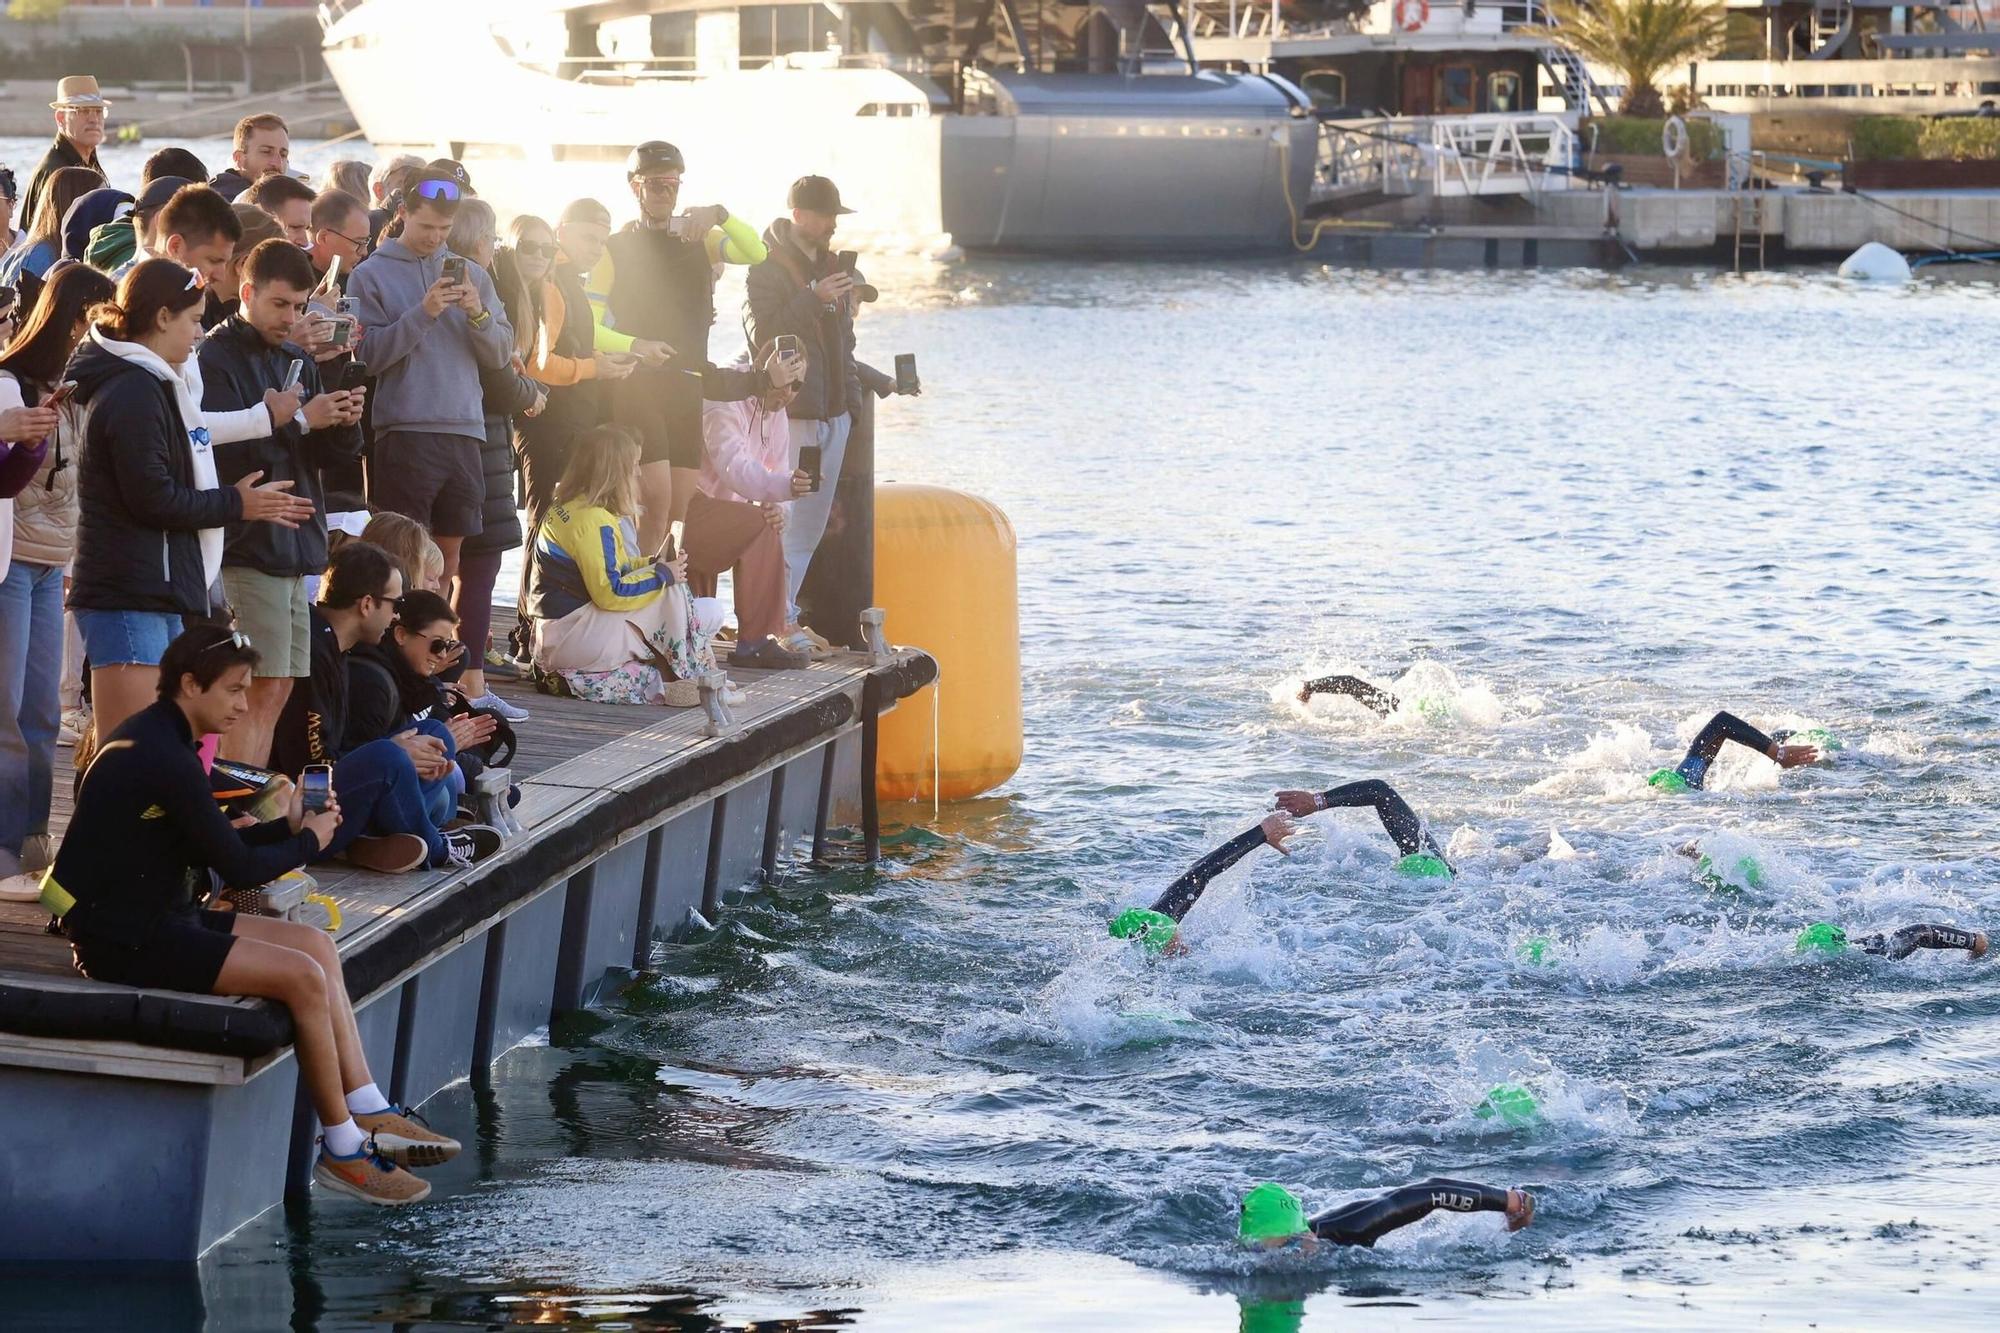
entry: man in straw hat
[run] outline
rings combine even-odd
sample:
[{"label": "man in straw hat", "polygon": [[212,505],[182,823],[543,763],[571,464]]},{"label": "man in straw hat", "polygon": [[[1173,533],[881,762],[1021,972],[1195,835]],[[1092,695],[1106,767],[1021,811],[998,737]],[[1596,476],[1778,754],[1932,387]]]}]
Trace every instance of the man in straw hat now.
[{"label": "man in straw hat", "polygon": [[84,167],[104,178],[105,174],[97,158],[97,148],[105,139],[108,106],[93,75],[70,75],[59,80],[56,98],[51,104],[57,128],[56,138],[36,169],[27,188],[19,216],[32,220],[45,182],[56,171],[65,167]]}]

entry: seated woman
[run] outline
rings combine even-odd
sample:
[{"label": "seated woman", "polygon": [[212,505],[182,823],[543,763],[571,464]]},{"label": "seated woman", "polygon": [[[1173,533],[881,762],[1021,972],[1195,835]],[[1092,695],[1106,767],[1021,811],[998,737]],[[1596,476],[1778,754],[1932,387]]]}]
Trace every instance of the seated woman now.
[{"label": "seated woman", "polygon": [[1532,1223],[1536,1199],[1524,1189],[1495,1187],[1437,1177],[1374,1198],[1359,1200],[1308,1217],[1298,1197],[1274,1182],[1265,1182],[1248,1191],[1239,1207],[1239,1241],[1255,1249],[1268,1250],[1296,1245],[1309,1253],[1322,1240],[1336,1245],[1372,1247],[1385,1233],[1412,1224],[1438,1209],[1456,1212],[1497,1212],[1505,1215],[1508,1232],[1519,1231]]},{"label": "seated woman", "polygon": [[1451,877],[1455,873],[1413,809],[1387,783],[1377,778],[1344,784],[1320,793],[1297,790],[1280,791],[1275,798],[1278,808],[1300,819],[1322,810],[1346,807],[1372,806],[1402,855],[1396,867],[1406,873],[1430,877]]},{"label": "seated woman", "polygon": [[332,844],[341,819],[337,802],[309,815],[295,789],[287,816],[238,830],[215,805],[196,748],[197,736],[226,733],[245,716],[256,653],[235,631],[205,625],[179,635],[162,654],[157,701],[123,722],[100,747],[79,788],[70,828],[42,890],[45,903],[60,916],[79,971],[91,979],[141,987],[276,999],[292,1012],[302,1079],[324,1130],[314,1176],[322,1186],[377,1204],[403,1204],[425,1198],[430,1188],[401,1167],[442,1163],[458,1153],[460,1144],[410,1120],[380,1093],[369,1071],[337,952],[324,930],[280,920],[198,909],[190,886],[207,883],[211,871],[230,887],[257,887],[307,863]]},{"label": "seated woman", "polygon": [[1702,789],[1708,771],[1724,743],[1733,741],[1765,755],[1786,769],[1812,764],[1819,758],[1819,751],[1814,745],[1790,745],[1782,743],[1792,732],[1768,736],[1732,714],[1722,710],[1713,716],[1697,735],[1683,760],[1676,768],[1657,770],[1647,778],[1648,785],[1673,793]]},{"label": "seated woman", "polygon": [[349,733],[357,742],[394,736],[412,730],[439,740],[452,764],[443,775],[423,782],[425,801],[433,823],[442,826],[454,819],[470,779],[477,776],[479,761],[466,751],[491,739],[496,727],[496,718],[486,714],[451,715],[450,693],[437,676],[464,656],[465,646],[454,635],[459,619],[441,593],[422,590],[405,593],[395,604],[395,619],[379,642],[358,646],[349,656]]},{"label": "seated woman", "polygon": [[[602,702],[656,702],[660,698],[649,682],[636,685],[624,668],[649,665],[673,681],[664,691],[664,702],[681,707],[700,703],[694,678],[716,667],[710,643],[724,616],[713,598],[689,598],[685,562],[641,554],[637,540],[639,440],[623,426],[596,427],[580,439],[537,537],[528,613],[535,618],[534,662],[542,672],[560,674],[573,693]],[[624,673],[623,682],[596,679],[606,673]]]}]

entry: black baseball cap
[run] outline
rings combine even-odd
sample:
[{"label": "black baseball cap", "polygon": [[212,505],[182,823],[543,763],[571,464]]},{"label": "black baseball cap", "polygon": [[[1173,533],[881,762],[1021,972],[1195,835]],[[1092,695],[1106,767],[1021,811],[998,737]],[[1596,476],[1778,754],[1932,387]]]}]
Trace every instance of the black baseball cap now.
[{"label": "black baseball cap", "polygon": [[665,141],[654,140],[641,143],[631,150],[626,162],[626,174],[628,179],[656,170],[685,173],[685,165],[682,153],[676,146]]},{"label": "black baseball cap", "polygon": [[141,218],[149,217],[167,204],[179,189],[198,182],[176,176],[164,176],[156,178],[145,185],[133,203],[132,213]]},{"label": "black baseball cap", "polygon": [[832,181],[824,176],[810,175],[799,178],[790,188],[787,207],[833,215],[847,215],[855,211],[843,206],[838,189]]},{"label": "black baseball cap", "polygon": [[427,173],[434,173],[454,179],[465,193],[475,193],[468,171],[462,163],[454,159],[443,158],[430,161],[423,170]]},{"label": "black baseball cap", "polygon": [[558,226],[575,223],[610,227],[612,220],[608,207],[595,199],[586,197],[575,200],[566,205],[559,218]]}]

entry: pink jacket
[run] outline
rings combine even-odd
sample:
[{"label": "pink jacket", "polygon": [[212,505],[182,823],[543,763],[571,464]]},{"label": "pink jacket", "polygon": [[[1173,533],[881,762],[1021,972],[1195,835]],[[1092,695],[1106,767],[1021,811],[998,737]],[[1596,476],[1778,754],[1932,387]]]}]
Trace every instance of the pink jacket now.
[{"label": "pink jacket", "polygon": [[788,419],[785,411],[767,412],[756,397],[740,401],[706,403],[703,408],[704,459],[698,488],[713,499],[733,501],[787,502],[792,500],[791,481],[793,466],[790,454]]}]

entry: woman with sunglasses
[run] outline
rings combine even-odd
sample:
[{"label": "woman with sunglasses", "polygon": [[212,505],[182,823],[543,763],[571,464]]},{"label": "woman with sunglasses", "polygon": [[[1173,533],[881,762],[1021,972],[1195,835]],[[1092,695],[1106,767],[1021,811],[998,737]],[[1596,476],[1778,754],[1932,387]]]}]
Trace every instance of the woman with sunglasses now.
[{"label": "woman with sunglasses", "polygon": [[[65,575],[76,549],[78,415],[73,407],[54,413],[45,407],[88,324],[87,311],[116,293],[110,278],[87,266],[73,265],[56,274],[46,286],[27,327],[0,356],[0,436],[10,440],[35,431],[12,424],[32,420],[53,421],[38,448],[17,448],[0,468],[39,457],[39,463],[14,500],[0,499],[0,879],[17,871],[38,876],[52,857],[47,830],[52,798],[53,765],[61,717]],[[0,897],[34,895],[24,884],[12,895],[0,884]]]},{"label": "woman with sunglasses", "polygon": [[183,617],[207,618],[220,606],[219,585],[226,524],[263,521],[294,528],[311,515],[311,502],[289,494],[291,481],[262,484],[262,472],[249,473],[232,486],[219,485],[194,349],[203,336],[200,274],[158,258],[135,266],[120,283],[115,301],[93,311],[93,324],[65,374],[79,384],[74,398],[84,414],[78,480],[81,522],[70,599],[90,662],[95,734],[104,738],[152,697],[162,653],[182,628]]},{"label": "woman with sunglasses", "polygon": [[444,776],[421,784],[432,822],[441,827],[455,818],[469,778],[476,775],[471,756],[460,753],[490,740],[496,727],[493,717],[479,713],[451,717],[451,693],[438,677],[464,658],[469,646],[456,637],[460,620],[444,597],[436,592],[419,589],[404,594],[396,603],[396,618],[378,643],[359,646],[348,656],[349,733],[358,738],[379,740],[413,730],[439,740],[453,766]]}]

